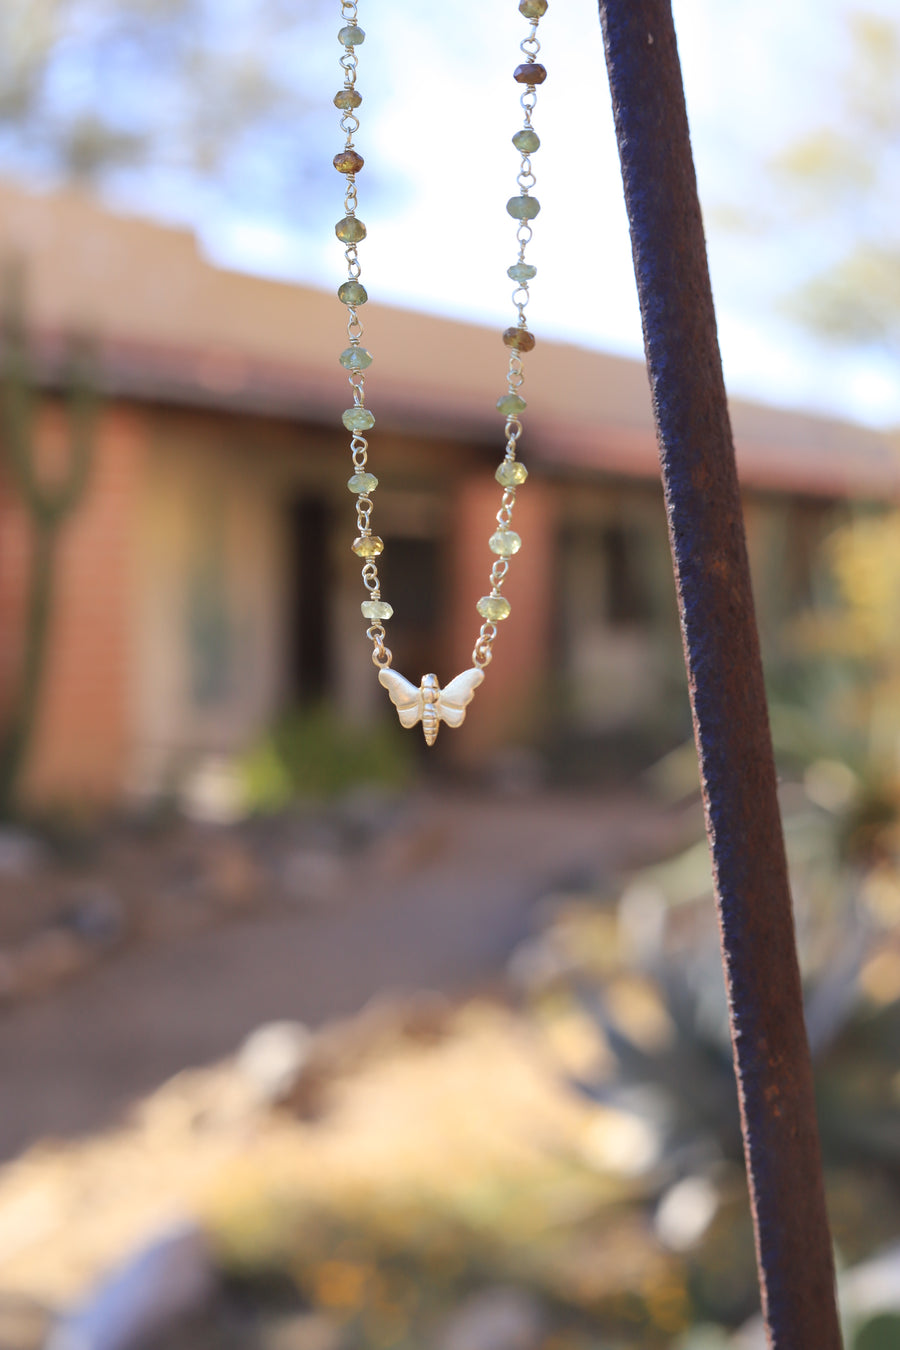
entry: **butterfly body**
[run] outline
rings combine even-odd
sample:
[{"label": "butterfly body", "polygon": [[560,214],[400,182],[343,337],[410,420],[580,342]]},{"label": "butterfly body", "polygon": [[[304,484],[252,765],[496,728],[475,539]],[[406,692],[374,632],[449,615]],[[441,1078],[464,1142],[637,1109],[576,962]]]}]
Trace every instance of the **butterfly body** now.
[{"label": "butterfly body", "polygon": [[379,671],[379,680],[388,691],[391,700],[397,709],[400,723],[408,729],[421,720],[426,743],[430,746],[434,744],[442,721],[452,727],[458,727],[464,720],[466,707],[471,700],[475,690],[485,677],[482,669],[474,667],[460,674],[442,690],[435,674],[425,674],[418,688],[397,672],[389,668]]}]

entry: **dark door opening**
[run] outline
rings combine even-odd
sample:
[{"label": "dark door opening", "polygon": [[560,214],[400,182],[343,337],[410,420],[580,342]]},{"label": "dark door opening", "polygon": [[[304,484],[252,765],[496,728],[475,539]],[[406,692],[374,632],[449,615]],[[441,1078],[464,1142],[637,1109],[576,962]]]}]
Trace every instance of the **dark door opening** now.
[{"label": "dark door opening", "polygon": [[289,506],[289,583],[290,609],[288,629],[288,686],[293,702],[309,703],[325,698],[332,673],[332,649],[329,613],[332,591],[329,563],[331,527],[331,511],[327,502],[320,497],[304,496]]},{"label": "dark door opening", "polygon": [[384,595],[394,607],[395,614],[388,626],[388,644],[395,656],[395,666],[411,680],[418,683],[422,676],[441,664],[440,629],[444,591],[441,567],[441,548],[437,539],[391,536],[386,539],[386,548],[379,567]]}]

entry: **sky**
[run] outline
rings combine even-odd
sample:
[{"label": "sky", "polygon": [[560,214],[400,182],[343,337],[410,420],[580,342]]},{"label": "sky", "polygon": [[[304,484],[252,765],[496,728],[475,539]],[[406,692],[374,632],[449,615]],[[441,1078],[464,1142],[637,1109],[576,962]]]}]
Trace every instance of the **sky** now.
[{"label": "sky", "polygon": [[[842,0],[755,0],[676,0],[673,4],[707,234],[726,380],[731,392],[783,405],[818,409],[876,425],[900,425],[900,378],[886,357],[842,352],[814,340],[779,312],[785,296],[809,267],[828,259],[831,242],[820,221],[779,222],[779,200],[765,164],[786,143],[829,118],[844,39]],[[515,225],[505,213],[505,200],[516,191],[517,156],[509,138],[519,127],[518,88],[510,78],[527,25],[513,0],[456,0],[452,7],[423,8],[409,0],[359,0],[359,21],[368,33],[360,55],[359,86],[364,98],[357,144],[380,188],[367,197],[366,170],[360,176],[359,214],[370,232],[360,252],[369,298],[506,326],[513,316],[506,268],[515,258]],[[539,31],[548,78],[540,90],[534,122],[543,142],[533,161],[541,210],[528,258],[538,266],[529,313],[536,333],[625,354],[641,354],[640,324],[599,25],[594,0],[552,0]],[[341,248],[319,216],[289,233],[247,216],[219,221],[204,233],[208,247],[219,260],[331,287],[342,279]],[[339,44],[324,38],[309,55],[310,92],[328,102],[339,85]],[[730,228],[721,222],[748,204],[764,203],[772,228],[762,232]],[[893,0],[870,0],[869,11],[892,14]],[[334,220],[341,216],[341,182],[334,183]],[[327,159],[341,144],[335,117],[334,145],[322,146]]]}]

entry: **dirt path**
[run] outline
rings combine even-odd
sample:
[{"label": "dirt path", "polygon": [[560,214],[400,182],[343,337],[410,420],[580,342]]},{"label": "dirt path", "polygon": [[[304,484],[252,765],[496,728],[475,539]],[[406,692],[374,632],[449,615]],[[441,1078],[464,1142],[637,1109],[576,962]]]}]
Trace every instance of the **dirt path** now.
[{"label": "dirt path", "polygon": [[497,972],[529,926],[532,906],[549,892],[586,883],[663,848],[670,829],[648,805],[619,795],[615,798],[542,796],[514,802],[474,798],[424,798],[416,804],[416,829],[392,855],[390,838],[381,853],[362,858],[341,892],[322,906],[245,918],[173,943],[132,948],[49,996],[14,1008],[0,1021],[1,1157],[9,1157],[36,1138],[82,1132],[102,1124],[134,1098],[183,1068],[223,1057],[259,1023],[285,1017],[315,1024],[356,1011],[375,994],[392,989],[430,989],[450,993]]}]

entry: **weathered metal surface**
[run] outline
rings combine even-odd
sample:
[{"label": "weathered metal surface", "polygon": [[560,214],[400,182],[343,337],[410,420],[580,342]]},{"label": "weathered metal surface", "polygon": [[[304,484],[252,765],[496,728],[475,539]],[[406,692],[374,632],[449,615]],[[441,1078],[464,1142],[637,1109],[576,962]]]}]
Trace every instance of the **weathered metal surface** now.
[{"label": "weathered metal surface", "polygon": [[834,1293],[834,1274],[784,848],[738,484],[670,0],[599,0],[656,421],[687,669],[712,858],[764,1314],[772,1350],[838,1350],[841,1340]]}]

